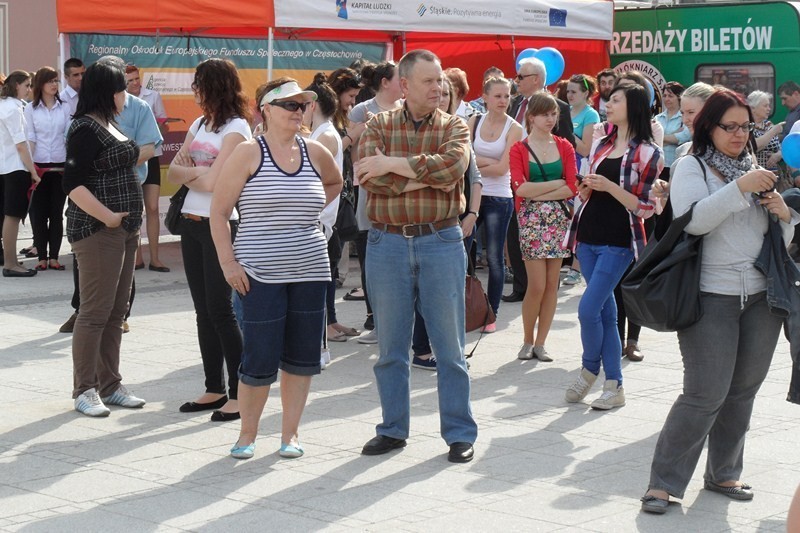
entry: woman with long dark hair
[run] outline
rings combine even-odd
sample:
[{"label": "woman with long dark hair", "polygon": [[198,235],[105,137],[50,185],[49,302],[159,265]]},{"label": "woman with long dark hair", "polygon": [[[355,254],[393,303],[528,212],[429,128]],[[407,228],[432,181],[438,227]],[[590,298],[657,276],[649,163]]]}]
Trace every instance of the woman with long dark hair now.
[{"label": "woman with long dark hair", "polygon": [[139,146],[122,133],[115,121],[115,116],[122,112],[126,97],[124,72],[115,62],[100,60],[86,70],[76,111],[68,130],[63,187],[70,200],[67,212],[67,236],[80,266],[80,311],[74,324],[73,341],[74,406],[76,410],[88,416],[109,416],[108,404],[137,409],[145,404],[145,400],[134,396],[121,383],[119,368],[123,318],[128,308],[136,251],[142,219],[143,199],[135,168],[139,154]]},{"label": "woman with long dark hair", "polygon": [[745,100],[732,90],[720,89],[711,95],[694,121],[693,157],[685,157],[677,163],[672,178],[671,199],[675,215],[680,217],[694,205],[692,219],[684,231],[693,235],[703,235],[700,282],[703,315],[695,324],[677,332],[684,368],[683,391],[673,405],[656,444],[648,490],[642,500],[642,511],[661,514],[667,510],[670,496],[682,499],[707,440],[708,454],[704,477],[704,488],[736,500],[753,499],[752,488],[741,480],[745,439],[756,395],[768,372],[783,321],[781,317],[771,313],[767,297],[767,277],[753,266],[761,250],[771,217],[779,221],[785,245],[790,242],[800,215],[789,209],[780,194],[773,191],[777,176],[759,167],[749,149],[754,128],[753,115]]},{"label": "woman with long dark hair", "polygon": [[0,195],[2,199],[2,212],[4,216],[2,227],[4,277],[30,277],[36,274],[36,270],[25,268],[18,264],[16,253],[16,247],[20,221],[26,217],[29,208],[27,195],[31,184],[39,181],[26,136],[26,127],[23,107],[30,91],[31,77],[29,73],[24,71],[14,71],[9,74],[0,90],[0,149],[2,153],[0,160]]},{"label": "woman with long dark hair", "polygon": [[35,73],[33,87],[33,101],[25,109],[28,139],[35,164],[41,169],[42,177],[31,200],[31,221],[34,237],[34,246],[38,253],[39,261],[35,270],[64,270],[64,266],[59,263],[59,256],[63,233],[63,215],[66,198],[62,185],[63,168],[66,157],[65,132],[70,119],[70,108],[60,100],[58,72],[51,67],[42,67]]},{"label": "woman with long dark hair", "polygon": [[[183,145],[170,166],[167,178],[173,183],[187,186],[189,190],[182,209],[181,232],[181,247],[185,271],[196,314],[198,338],[205,376],[205,393],[193,401],[184,403],[180,408],[181,413],[213,410],[211,421],[228,421],[238,419],[238,371],[242,350],[242,335],[233,312],[231,292],[219,263],[209,224],[213,191],[220,180],[222,167],[237,145],[251,138],[248,106],[236,68],[230,60],[208,59],[197,65],[192,87],[196,102],[204,112],[190,127]],[[238,217],[233,211],[230,215],[229,240],[235,239]],[[227,368],[227,395],[225,370]]]},{"label": "woman with long dark hair", "polygon": [[576,209],[566,241],[576,254],[587,282],[578,310],[583,348],[582,365],[578,379],[566,391],[566,401],[572,403],[580,402],[590,390],[602,367],[605,373],[604,393],[590,405],[593,409],[606,410],[625,405],[621,366],[622,347],[617,328],[617,308],[613,292],[629,265],[643,251],[646,241],[644,220],[654,214],[655,203],[651,194],[652,185],[663,167],[663,151],[653,143],[649,106],[650,96],[645,88],[636,84],[616,86],[612,91],[606,106],[607,119],[612,126],[611,133],[594,144],[589,158],[590,170],[578,187],[583,203]]}]

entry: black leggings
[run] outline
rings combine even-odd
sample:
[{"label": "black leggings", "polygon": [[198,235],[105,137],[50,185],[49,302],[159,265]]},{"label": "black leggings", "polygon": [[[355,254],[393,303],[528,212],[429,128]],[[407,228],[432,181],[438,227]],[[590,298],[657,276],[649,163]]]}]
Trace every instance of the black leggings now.
[{"label": "black leggings", "polygon": [[[31,206],[29,215],[33,232],[33,242],[38,252],[38,260],[43,261],[49,259],[58,260],[63,236],[63,218],[66,196],[62,187],[62,172],[46,172],[42,178],[31,198]],[[64,164],[56,164],[60,167]]]}]

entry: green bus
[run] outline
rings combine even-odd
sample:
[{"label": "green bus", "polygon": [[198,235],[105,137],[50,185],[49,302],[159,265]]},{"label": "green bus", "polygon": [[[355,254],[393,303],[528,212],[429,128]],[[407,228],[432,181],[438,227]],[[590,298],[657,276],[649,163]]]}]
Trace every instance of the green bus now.
[{"label": "green bus", "polygon": [[773,95],[775,106],[773,121],[781,120],[787,112],[779,104],[775,90],[785,81],[792,80],[800,82],[800,2],[770,1],[757,3],[669,6],[640,9],[619,9],[615,11],[613,39],[610,45],[611,66],[618,70],[639,70],[654,82],[660,93],[667,81],[677,81],[686,86],[698,81],[725,86],[745,95],[754,90],[761,90]]}]

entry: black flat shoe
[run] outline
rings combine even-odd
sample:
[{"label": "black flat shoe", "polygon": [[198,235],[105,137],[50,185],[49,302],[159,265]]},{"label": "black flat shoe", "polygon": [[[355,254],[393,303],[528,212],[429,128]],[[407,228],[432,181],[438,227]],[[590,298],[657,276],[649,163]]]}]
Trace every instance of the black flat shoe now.
[{"label": "black flat shoe", "polygon": [[218,409],[224,406],[228,400],[227,396],[223,396],[217,401],[205,403],[187,402],[180,406],[179,411],[184,413],[195,412]]},{"label": "black flat shoe", "polygon": [[743,501],[748,501],[753,499],[754,495],[752,491],[752,487],[746,484],[739,486],[728,487],[717,484],[707,480],[704,483],[704,488],[707,490],[725,495],[732,499]]},{"label": "black flat shoe", "polygon": [[367,442],[362,449],[362,455],[381,455],[398,448],[406,447],[407,442],[403,439],[397,439],[381,435],[378,435]]},{"label": "black flat shoe", "polygon": [[466,463],[471,461],[474,457],[474,449],[472,443],[462,442],[457,442],[450,445],[450,450],[448,456],[448,461],[455,463]]},{"label": "black flat shoe", "polygon": [[515,292],[513,292],[508,295],[503,295],[500,299],[504,302],[510,303],[519,302],[523,301],[525,295]]},{"label": "black flat shoe", "polygon": [[140,263],[142,264],[135,264],[135,270],[145,269],[143,268],[145,267],[144,263]]},{"label": "black flat shoe", "polygon": [[641,511],[654,514],[663,514],[667,511],[669,504],[669,500],[650,495],[646,495],[641,498],[642,506],[641,504]]},{"label": "black flat shoe", "polygon": [[228,413],[217,410],[215,410],[212,414],[210,418],[211,422],[223,422],[239,420],[240,418],[240,412],[234,412]]},{"label": "black flat shoe", "polygon": [[157,266],[150,264],[149,266],[149,270],[162,273],[166,273],[170,272],[170,268],[169,268],[165,266]]},{"label": "black flat shoe", "polygon": [[31,269],[27,269],[24,271],[20,271],[8,269],[3,268],[2,273],[2,277],[32,277],[36,275],[38,271]]}]

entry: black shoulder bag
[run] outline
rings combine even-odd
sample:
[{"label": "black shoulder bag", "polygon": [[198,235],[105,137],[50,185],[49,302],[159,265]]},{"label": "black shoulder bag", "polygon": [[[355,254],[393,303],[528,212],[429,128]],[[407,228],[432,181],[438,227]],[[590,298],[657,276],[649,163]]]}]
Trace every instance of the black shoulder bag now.
[{"label": "black shoulder bag", "polygon": [[[694,203],[687,212],[672,221],[664,235],[649,242],[630,272],[621,283],[621,290],[627,316],[632,322],[657,331],[676,331],[684,329],[696,323],[703,315],[700,299],[700,283],[703,236],[687,234],[684,230],[691,220],[694,207]],[[694,156],[698,161],[706,179],[705,168],[698,158]]]},{"label": "black shoulder bag", "polygon": [[[190,189],[185,185],[181,185],[177,192],[172,196],[171,196],[169,201],[170,203],[164,221],[165,226],[172,235],[181,235],[181,214],[185,199]],[[201,118],[198,130],[204,126],[205,121],[205,117]]]}]

